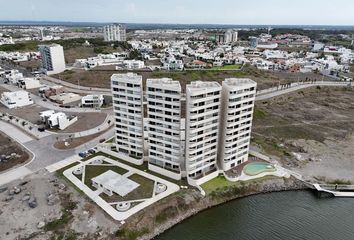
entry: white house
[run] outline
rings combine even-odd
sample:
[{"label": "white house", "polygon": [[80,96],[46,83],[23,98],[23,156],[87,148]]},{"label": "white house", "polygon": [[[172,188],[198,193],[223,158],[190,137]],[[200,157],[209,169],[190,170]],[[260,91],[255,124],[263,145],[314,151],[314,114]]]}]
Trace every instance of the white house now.
[{"label": "white house", "polygon": [[63,130],[74,123],[78,120],[78,117],[76,116],[72,116],[68,117],[65,113],[61,112],[55,113],[54,111],[50,110],[39,113],[41,121],[51,128],[57,128],[61,130]]},{"label": "white house", "polygon": [[104,98],[103,95],[86,95],[81,98],[81,103],[83,107],[89,107],[98,108],[102,106],[104,102]]},{"label": "white house", "polygon": [[31,89],[38,88],[42,87],[42,85],[38,79],[32,78],[25,78],[18,80],[17,84],[18,86],[19,87],[25,89]]},{"label": "white house", "polygon": [[17,91],[13,92],[5,92],[1,94],[1,97],[0,102],[7,107],[11,109],[13,108],[17,108],[26,106],[30,105],[34,103],[32,99],[31,98],[29,93],[25,91]]}]

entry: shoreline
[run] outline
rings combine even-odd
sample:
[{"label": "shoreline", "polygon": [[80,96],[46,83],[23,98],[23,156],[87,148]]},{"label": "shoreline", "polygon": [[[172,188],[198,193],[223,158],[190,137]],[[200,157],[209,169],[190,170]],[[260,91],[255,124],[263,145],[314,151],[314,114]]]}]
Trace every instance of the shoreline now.
[{"label": "shoreline", "polygon": [[[203,197],[195,195],[198,193],[195,189],[191,189],[180,196],[177,194],[167,199],[159,205],[153,205],[139,214],[132,217],[132,218],[122,232],[130,234],[134,233],[137,234],[136,239],[145,240],[150,240],[155,239],[160,235],[177,225],[201,212],[227,203],[234,200],[255,195],[287,191],[307,190],[311,189],[307,184],[293,177],[287,179],[283,178],[261,179],[258,181],[236,187],[230,187],[221,189],[217,189]],[[124,239],[128,239],[127,235],[119,235]],[[189,200],[188,202],[182,202],[182,197]],[[154,215],[149,211],[154,211]],[[159,219],[163,219],[160,223]]]}]

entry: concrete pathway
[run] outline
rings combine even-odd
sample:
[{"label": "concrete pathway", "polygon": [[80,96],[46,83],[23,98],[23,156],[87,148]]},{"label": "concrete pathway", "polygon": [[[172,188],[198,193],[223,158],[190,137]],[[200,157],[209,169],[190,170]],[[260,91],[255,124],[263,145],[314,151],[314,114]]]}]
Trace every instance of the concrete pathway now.
[{"label": "concrete pathway", "polygon": [[350,83],[344,82],[333,82],[319,81],[321,82],[309,83],[293,83],[292,82],[291,87],[283,89],[278,90],[278,88],[272,88],[259,91],[256,96],[256,101],[264,100],[295,91],[302,89],[303,89],[316,86],[333,86],[335,87],[346,86]]},{"label": "concrete pathway", "polygon": [[[140,211],[150,205],[162,199],[175,192],[179,191],[179,186],[160,178],[124,164],[106,157],[101,156],[97,156],[87,161],[81,163],[75,166],[64,171],[63,175],[67,178],[81,190],[108,214],[114,219],[119,221],[123,221],[132,215]],[[98,159],[103,159],[104,161],[127,170],[133,174],[137,174],[149,179],[153,180],[155,183],[158,182],[166,185],[167,187],[166,191],[163,192],[156,195],[152,194],[151,198],[145,199],[136,199],[135,202],[142,201],[141,203],[135,206],[124,212],[120,212],[116,210],[112,204],[107,202],[100,197],[98,193],[102,193],[92,190],[76,177],[72,174],[73,170],[79,167],[84,166]]]},{"label": "concrete pathway", "polygon": [[0,131],[4,132],[4,133],[18,142],[23,144],[24,143],[32,141],[34,138],[31,137],[20,130],[16,127],[6,122],[2,121],[0,121]]},{"label": "concrete pathway", "polygon": [[15,169],[10,170],[1,174],[0,175],[0,186],[4,185],[15,180],[22,179],[33,172],[31,170],[24,166],[22,166]]},{"label": "concrete pathway", "polygon": [[42,79],[46,81],[64,86],[67,88],[68,88],[73,91],[78,91],[81,93],[85,93],[89,94],[93,93],[97,94],[98,93],[107,95],[107,94],[111,95],[111,89],[102,88],[92,87],[78,86],[77,84],[73,84],[56,78],[49,76],[43,76]]},{"label": "concrete pathway", "polygon": [[59,162],[53,164],[46,167],[46,170],[50,172],[50,173],[54,172],[58,170],[75,162],[79,162],[82,158],[77,155],[73,155]]}]

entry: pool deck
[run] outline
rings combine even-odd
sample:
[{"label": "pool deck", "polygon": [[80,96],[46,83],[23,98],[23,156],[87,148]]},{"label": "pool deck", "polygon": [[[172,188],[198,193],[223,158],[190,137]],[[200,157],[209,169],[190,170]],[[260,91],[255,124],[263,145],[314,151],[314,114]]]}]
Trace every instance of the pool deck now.
[{"label": "pool deck", "polygon": [[244,167],[250,163],[259,162],[270,163],[266,161],[256,157],[252,157],[246,162],[242,163],[242,164],[235,167],[225,172],[226,175],[233,178],[238,177],[240,177],[243,171]]},{"label": "pool deck", "polygon": [[273,164],[269,162],[255,157],[244,163],[224,173],[225,178],[230,181],[234,182],[239,181],[247,181],[268,176],[272,176],[286,178],[288,178],[292,175],[286,169],[282,167],[277,164],[273,165],[274,166],[276,170],[274,171],[265,171],[260,173],[256,175],[247,175],[243,170],[245,166],[251,163],[261,162],[264,163]]}]

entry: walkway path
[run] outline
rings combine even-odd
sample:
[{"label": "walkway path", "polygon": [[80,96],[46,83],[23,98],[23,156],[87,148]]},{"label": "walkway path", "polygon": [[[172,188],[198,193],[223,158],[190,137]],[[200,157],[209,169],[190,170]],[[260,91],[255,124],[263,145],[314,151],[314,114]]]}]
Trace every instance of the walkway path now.
[{"label": "walkway path", "polygon": [[316,86],[343,86],[347,86],[351,83],[343,82],[334,82],[318,81],[320,82],[308,83],[292,83],[290,87],[288,88],[283,89],[273,88],[262,90],[257,92],[256,101],[264,100],[295,91],[302,89],[303,89]]},{"label": "walkway path", "polygon": [[[43,98],[42,98],[37,95],[30,93],[30,95],[35,104],[41,106],[41,107],[57,111],[74,112],[100,112],[100,110],[98,110],[90,108],[81,108],[77,107],[71,108],[63,108],[59,106],[61,104],[54,103],[50,101],[43,101]],[[16,87],[16,86],[8,84],[0,84],[0,86],[10,91],[15,91],[24,90]]]},{"label": "walkway path", "polygon": [[75,84],[70,83],[56,78],[49,76],[43,76],[42,79],[48,81],[52,83],[58,84],[64,86],[69,89],[76,92],[82,93],[93,94],[91,93],[100,94],[111,94],[111,89],[101,88],[91,87],[79,86]]},{"label": "walkway path", "polygon": [[328,187],[331,188],[335,188],[335,185],[327,185],[313,184],[313,185],[317,191],[322,192],[326,192],[331,194],[335,196],[336,197],[354,197],[354,186],[352,185],[347,185],[349,186],[343,185],[338,185],[338,190],[342,189],[347,191],[340,191],[327,189]]},{"label": "walkway path", "polygon": [[2,121],[0,121],[0,131],[5,133],[5,134],[9,136],[18,142],[22,144],[28,142],[32,141],[34,138],[31,137],[14,126],[6,122]]}]

